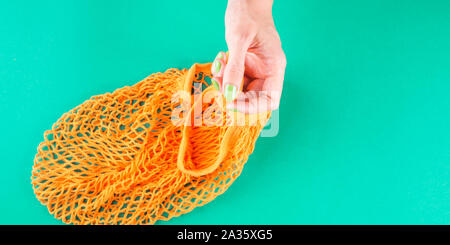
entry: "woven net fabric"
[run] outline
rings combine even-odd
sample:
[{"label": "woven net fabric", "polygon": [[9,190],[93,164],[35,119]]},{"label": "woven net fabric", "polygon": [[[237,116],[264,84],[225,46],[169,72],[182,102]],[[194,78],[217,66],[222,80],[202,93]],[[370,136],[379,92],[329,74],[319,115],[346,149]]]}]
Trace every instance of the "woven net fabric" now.
[{"label": "woven net fabric", "polygon": [[[206,204],[225,191],[240,174],[248,157],[253,151],[255,142],[266,121],[270,117],[270,113],[260,114],[258,118],[264,118],[263,122],[250,125],[251,115],[243,115],[246,126],[232,124],[239,113],[224,110],[223,98],[219,95],[210,99],[208,103],[203,103],[205,93],[215,89],[209,84],[211,64],[194,64],[189,70],[170,69],[163,73],[155,73],[135,85],[121,88],[113,92],[95,96],[66,113],[44,135],[44,140],[38,147],[38,152],[34,161],[31,180],[37,199],[46,206],[52,215],[66,223],[79,224],[152,224],[159,220],[167,220],[188,212],[198,206]],[[213,114],[221,116],[205,117],[201,125],[191,124],[199,118],[193,108],[199,108],[203,115]],[[177,91],[187,91],[189,99],[173,100]],[[177,110],[181,112],[178,117],[172,113]],[[185,104],[191,109],[183,109]]]}]

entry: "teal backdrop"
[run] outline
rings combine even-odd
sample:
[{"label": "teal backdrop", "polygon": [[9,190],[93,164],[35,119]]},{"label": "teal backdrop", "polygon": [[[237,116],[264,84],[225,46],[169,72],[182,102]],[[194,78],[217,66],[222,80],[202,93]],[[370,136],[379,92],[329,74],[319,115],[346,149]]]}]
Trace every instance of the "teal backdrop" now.
[{"label": "teal backdrop", "polygon": [[[450,1],[444,0],[349,0],[345,1],[307,0],[275,0],[273,13],[287,59],[283,96],[280,108],[280,131],[275,138],[260,138],[242,174],[228,190],[214,201],[187,214],[159,224],[450,224]],[[117,88],[136,83],[150,74],[173,67],[186,68],[196,62],[211,62],[218,51],[227,49],[224,37],[224,16],[226,1],[110,1],[97,0],[31,1],[18,0],[0,2],[0,103],[1,119],[0,224],[63,224],[51,216],[35,197],[30,182],[31,171],[37,146],[43,139],[43,134],[61,115],[94,95],[113,91]]]}]

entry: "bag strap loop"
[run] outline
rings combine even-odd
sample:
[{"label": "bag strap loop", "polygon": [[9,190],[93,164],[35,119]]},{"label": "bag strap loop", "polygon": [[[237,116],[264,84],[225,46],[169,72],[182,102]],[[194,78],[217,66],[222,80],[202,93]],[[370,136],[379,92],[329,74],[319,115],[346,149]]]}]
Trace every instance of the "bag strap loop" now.
[{"label": "bag strap loop", "polygon": [[[228,127],[220,143],[219,152],[216,159],[214,160],[212,164],[207,167],[199,169],[186,169],[186,161],[190,161],[192,164],[192,160],[191,156],[186,156],[187,149],[191,144],[190,140],[192,133],[192,125],[183,123],[182,135],[182,139],[180,145],[178,153],[177,164],[178,169],[182,172],[190,175],[196,177],[206,175],[215,171],[225,158],[230,148],[233,144],[234,140],[234,135],[236,131],[236,126],[228,126]],[[202,72],[209,75],[211,74],[211,63],[201,64],[195,63],[189,70],[185,78],[184,90],[190,93],[195,74]],[[199,103],[203,103],[201,98],[194,102],[189,110],[185,119],[189,121],[192,117],[193,109]],[[210,87],[203,92],[207,92],[210,90],[215,88]]]}]

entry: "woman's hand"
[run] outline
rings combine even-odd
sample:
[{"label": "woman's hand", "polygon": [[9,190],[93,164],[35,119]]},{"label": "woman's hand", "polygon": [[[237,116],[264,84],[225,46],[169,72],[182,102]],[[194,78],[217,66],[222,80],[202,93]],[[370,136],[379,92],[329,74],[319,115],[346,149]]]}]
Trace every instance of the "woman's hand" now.
[{"label": "woman's hand", "polygon": [[228,55],[220,51],[212,65],[213,83],[215,87],[222,91],[226,100],[228,109],[235,110],[246,113],[257,113],[277,109],[279,105],[280,101],[286,64],[286,59],[282,49],[279,36],[275,28],[272,13],[272,8],[273,0],[229,0],[225,16],[225,23],[226,31],[225,36],[229,51]]}]

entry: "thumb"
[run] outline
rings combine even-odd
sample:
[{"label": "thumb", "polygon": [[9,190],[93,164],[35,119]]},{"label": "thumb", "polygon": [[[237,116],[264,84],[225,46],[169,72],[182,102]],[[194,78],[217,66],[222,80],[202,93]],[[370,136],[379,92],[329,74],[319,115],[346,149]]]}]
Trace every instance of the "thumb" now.
[{"label": "thumb", "polygon": [[243,80],[245,68],[245,59],[248,46],[238,45],[238,48],[230,48],[228,61],[225,67],[223,78],[223,91],[226,102],[231,102],[236,98],[242,87]]}]

